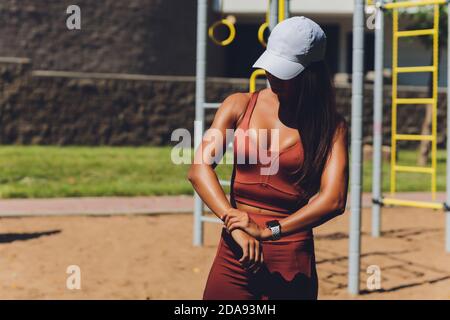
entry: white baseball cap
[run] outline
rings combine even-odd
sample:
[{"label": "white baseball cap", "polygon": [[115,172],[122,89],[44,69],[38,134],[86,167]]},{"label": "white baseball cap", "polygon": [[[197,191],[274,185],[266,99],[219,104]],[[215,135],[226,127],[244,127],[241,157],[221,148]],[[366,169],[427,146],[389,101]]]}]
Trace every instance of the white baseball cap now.
[{"label": "white baseball cap", "polygon": [[285,20],[275,26],[270,35],[268,41],[267,48],[252,67],[263,69],[278,78],[284,80],[288,80],[293,78],[300,74],[307,66],[313,62],[324,60],[326,49],[326,35],[319,25],[313,21],[303,16],[297,16]]}]

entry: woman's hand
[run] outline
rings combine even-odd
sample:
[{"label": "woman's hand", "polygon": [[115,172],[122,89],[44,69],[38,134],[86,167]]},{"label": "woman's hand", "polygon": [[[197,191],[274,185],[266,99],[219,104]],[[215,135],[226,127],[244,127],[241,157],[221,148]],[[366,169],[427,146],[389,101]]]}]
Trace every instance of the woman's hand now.
[{"label": "woman's hand", "polygon": [[249,235],[253,237],[258,240],[266,240],[268,235],[267,232],[253,221],[246,212],[236,209],[232,211],[228,211],[223,217],[223,220],[226,227],[229,232],[233,232],[235,230],[239,229],[246,232]]},{"label": "woman's hand", "polygon": [[255,273],[259,270],[263,261],[263,253],[261,247],[260,242],[253,237],[249,235],[245,232],[241,230],[235,230],[230,233],[235,242],[241,247],[243,254],[239,262],[248,270]]}]

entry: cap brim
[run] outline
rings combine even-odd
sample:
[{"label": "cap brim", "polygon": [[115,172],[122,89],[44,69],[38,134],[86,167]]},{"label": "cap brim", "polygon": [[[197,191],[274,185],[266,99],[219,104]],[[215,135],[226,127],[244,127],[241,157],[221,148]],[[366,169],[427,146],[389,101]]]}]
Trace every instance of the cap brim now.
[{"label": "cap brim", "polygon": [[288,60],[274,54],[267,50],[266,50],[254,64],[252,68],[258,68],[263,69],[267,71],[271,74],[280,79],[285,80],[289,80],[295,77],[301,73],[305,68],[302,64]]}]

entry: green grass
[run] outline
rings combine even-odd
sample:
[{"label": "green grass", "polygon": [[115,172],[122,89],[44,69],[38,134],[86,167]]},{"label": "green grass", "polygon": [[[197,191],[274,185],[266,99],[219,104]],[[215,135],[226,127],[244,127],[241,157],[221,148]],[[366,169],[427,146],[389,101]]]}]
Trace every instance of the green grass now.
[{"label": "green grass", "polygon": [[[413,173],[409,173],[397,172],[397,191],[402,192],[424,191],[428,193],[431,189],[431,174]],[[437,191],[445,191],[446,169],[446,154],[445,150],[438,150],[437,157]],[[418,151],[407,150],[409,151],[399,151],[397,163],[399,165],[417,166]],[[372,165],[371,161],[366,161],[364,164],[363,177],[363,189],[366,193],[371,191],[372,175]],[[390,163],[387,161],[383,161],[383,191],[389,191],[390,181]],[[431,162],[429,162],[427,166],[431,166]]]},{"label": "green grass", "polygon": [[[172,195],[181,194],[192,194],[192,188],[186,179],[188,165],[174,165],[171,161],[171,147],[76,147],[32,146],[0,146],[0,198],[32,198],[55,197],[106,196]],[[226,177],[227,168],[221,168],[221,176]]]},{"label": "green grass", "polygon": [[[0,198],[7,198],[78,197],[83,196],[122,196],[192,194],[192,189],[186,178],[188,165],[174,165],[171,160],[171,147],[84,147],[0,146]],[[399,174],[398,179],[399,191],[424,191],[429,190],[430,183],[429,175],[423,174]],[[445,152],[440,151],[438,157],[438,190],[445,191]],[[371,191],[371,163],[367,162],[364,166],[364,191]],[[415,152],[409,151],[400,153],[400,163],[415,165]],[[228,179],[231,173],[232,165],[221,165],[217,169],[220,179]],[[389,180],[389,173],[388,164],[384,164],[384,190],[388,190]]]}]

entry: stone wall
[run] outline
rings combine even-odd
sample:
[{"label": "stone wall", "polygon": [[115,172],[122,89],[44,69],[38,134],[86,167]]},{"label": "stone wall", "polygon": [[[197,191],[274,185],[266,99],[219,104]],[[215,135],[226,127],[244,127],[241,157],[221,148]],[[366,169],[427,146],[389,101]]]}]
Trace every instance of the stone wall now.
[{"label": "stone wall", "polygon": [[[35,69],[93,72],[174,75],[194,75],[195,71],[197,0],[79,0],[75,2],[63,0],[0,0],[0,57],[24,57],[31,58]],[[81,8],[81,30],[70,30],[66,27],[67,7],[73,3]],[[222,59],[212,59],[224,50],[209,43],[209,70],[212,74]],[[215,18],[210,8],[210,22]]]},{"label": "stone wall", "polygon": [[[168,144],[173,130],[179,128],[193,130],[195,95],[195,77],[171,77],[116,74],[87,74],[56,72],[32,71],[29,64],[0,64],[0,144],[49,144],[66,145],[70,144],[85,145],[161,145]],[[230,80],[212,79],[208,84],[207,97],[209,101],[221,101],[231,92],[246,90],[247,82],[243,80]],[[210,110],[207,119],[211,121],[214,111]]]},{"label": "stone wall", "polygon": [[[172,131],[178,128],[186,128],[193,132],[195,93],[195,78],[175,76],[149,76],[118,74],[94,74],[34,71],[30,63],[0,63],[0,144],[112,145],[169,145]],[[207,101],[214,102],[221,101],[231,93],[239,91],[248,91],[248,83],[246,79],[209,78],[207,86]],[[398,133],[419,133],[424,113],[424,106],[399,106]],[[367,84],[364,111],[364,143],[372,143],[372,86]],[[351,87],[347,85],[339,85],[336,90],[338,110],[349,120],[351,108]],[[443,145],[445,141],[446,98],[445,91],[441,89],[439,103],[439,144]],[[383,131],[385,144],[390,145],[390,86],[385,87],[385,113]],[[426,88],[405,87],[400,90],[400,95],[406,97],[426,97]],[[215,111],[210,109],[207,113],[207,126],[211,121]]]}]

